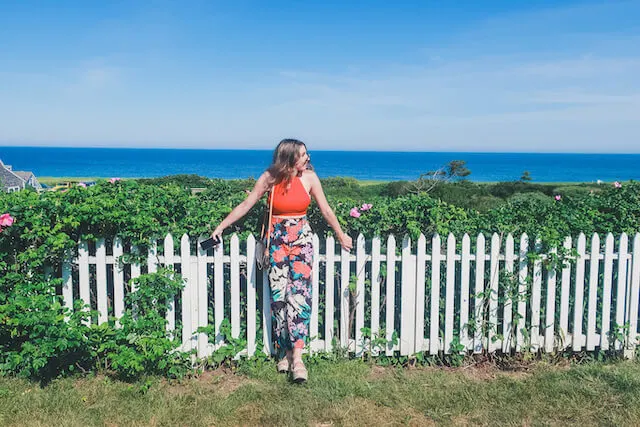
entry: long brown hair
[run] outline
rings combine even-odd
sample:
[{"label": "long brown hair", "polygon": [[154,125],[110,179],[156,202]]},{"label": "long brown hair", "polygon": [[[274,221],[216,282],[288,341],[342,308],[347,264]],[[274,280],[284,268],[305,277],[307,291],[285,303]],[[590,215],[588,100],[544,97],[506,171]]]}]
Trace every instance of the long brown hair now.
[{"label": "long brown hair", "polygon": [[[267,170],[270,174],[273,181],[268,184],[272,185],[276,185],[284,181],[289,181],[295,170],[295,165],[299,159],[299,149],[306,146],[302,141],[295,139],[282,139],[274,150],[272,163]],[[307,169],[313,169],[309,162]]]}]

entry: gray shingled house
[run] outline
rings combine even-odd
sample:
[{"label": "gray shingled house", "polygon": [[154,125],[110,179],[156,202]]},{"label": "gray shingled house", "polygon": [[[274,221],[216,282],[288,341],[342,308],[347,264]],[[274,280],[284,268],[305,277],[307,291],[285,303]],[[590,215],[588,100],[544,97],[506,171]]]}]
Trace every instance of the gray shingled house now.
[{"label": "gray shingled house", "polygon": [[42,191],[42,186],[32,172],[28,171],[13,171],[12,166],[6,165],[0,159],[0,188],[5,192],[12,192],[21,190],[27,187],[32,187],[38,191]]}]

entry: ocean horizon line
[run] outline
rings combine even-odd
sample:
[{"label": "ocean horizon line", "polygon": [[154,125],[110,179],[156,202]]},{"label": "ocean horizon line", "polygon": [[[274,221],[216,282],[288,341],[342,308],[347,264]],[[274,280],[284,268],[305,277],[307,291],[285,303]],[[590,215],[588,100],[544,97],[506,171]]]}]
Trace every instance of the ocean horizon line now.
[{"label": "ocean horizon line", "polygon": [[[640,151],[636,152],[605,152],[587,151],[583,152],[569,151],[471,151],[454,150],[452,151],[442,150],[431,150],[427,151],[415,150],[365,150],[357,149],[353,150],[343,149],[315,149],[311,147],[308,151],[313,152],[336,153],[342,152],[351,153],[401,153],[442,154],[456,153],[465,154],[502,154],[535,155],[601,155],[608,156],[623,155],[640,156]],[[59,145],[0,145],[0,151],[4,148],[13,149],[45,148],[48,149],[89,149],[112,150],[177,150],[200,151],[224,151],[228,152],[235,151],[273,152],[275,145],[271,148],[254,148],[250,147],[246,148],[241,147],[233,148],[182,147],[154,147],[108,146],[81,146]]]}]

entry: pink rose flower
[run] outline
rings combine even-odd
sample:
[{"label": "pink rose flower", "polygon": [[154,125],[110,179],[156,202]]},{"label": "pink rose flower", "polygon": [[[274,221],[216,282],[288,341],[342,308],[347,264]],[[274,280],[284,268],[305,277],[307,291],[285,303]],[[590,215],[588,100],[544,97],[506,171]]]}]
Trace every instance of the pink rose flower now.
[{"label": "pink rose flower", "polygon": [[116,183],[114,182],[119,181],[122,179],[120,178],[110,178],[109,181],[111,183]]},{"label": "pink rose flower", "polygon": [[83,188],[84,188],[88,187],[87,186],[84,182],[80,182],[76,185]]},{"label": "pink rose flower", "polygon": [[560,201],[562,199],[561,195],[555,195],[555,199],[556,201]]},{"label": "pink rose flower", "polygon": [[361,215],[361,213],[359,212],[357,207],[355,207],[350,210],[350,216],[355,218],[359,218]]},{"label": "pink rose flower", "polygon": [[10,216],[9,212],[4,214],[0,215],[0,226],[4,227],[8,227],[12,225],[14,221],[14,218]]},{"label": "pink rose flower", "polygon": [[616,181],[615,181],[613,185],[614,185],[615,188],[621,188],[622,186],[620,182]]},{"label": "pink rose flower", "polygon": [[372,208],[372,204],[368,204],[366,203],[362,205],[360,209],[362,211],[366,211]]}]

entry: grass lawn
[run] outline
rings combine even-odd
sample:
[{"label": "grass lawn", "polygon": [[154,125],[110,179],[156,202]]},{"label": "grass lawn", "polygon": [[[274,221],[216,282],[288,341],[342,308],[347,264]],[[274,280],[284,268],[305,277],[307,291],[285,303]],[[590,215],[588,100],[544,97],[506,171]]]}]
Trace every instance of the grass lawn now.
[{"label": "grass lawn", "polygon": [[157,425],[175,426],[238,425],[437,425],[636,425],[640,419],[640,363],[627,361],[573,365],[552,365],[538,362],[519,371],[500,371],[492,365],[479,365],[460,368],[384,368],[353,360],[335,362],[321,361],[310,364],[310,381],[304,385],[291,384],[285,376],[276,374],[274,363],[258,363],[234,373],[220,370],[207,372],[200,377],[171,383],[161,379],[150,379],[132,384],[116,381],[103,376],[56,380],[45,386],[14,378],[0,378],[0,425],[12,426]]},{"label": "grass lawn", "polygon": [[109,179],[107,178],[85,177],[43,177],[37,177],[40,183],[52,186],[56,184],[67,182],[80,182],[95,181],[99,179]]}]

